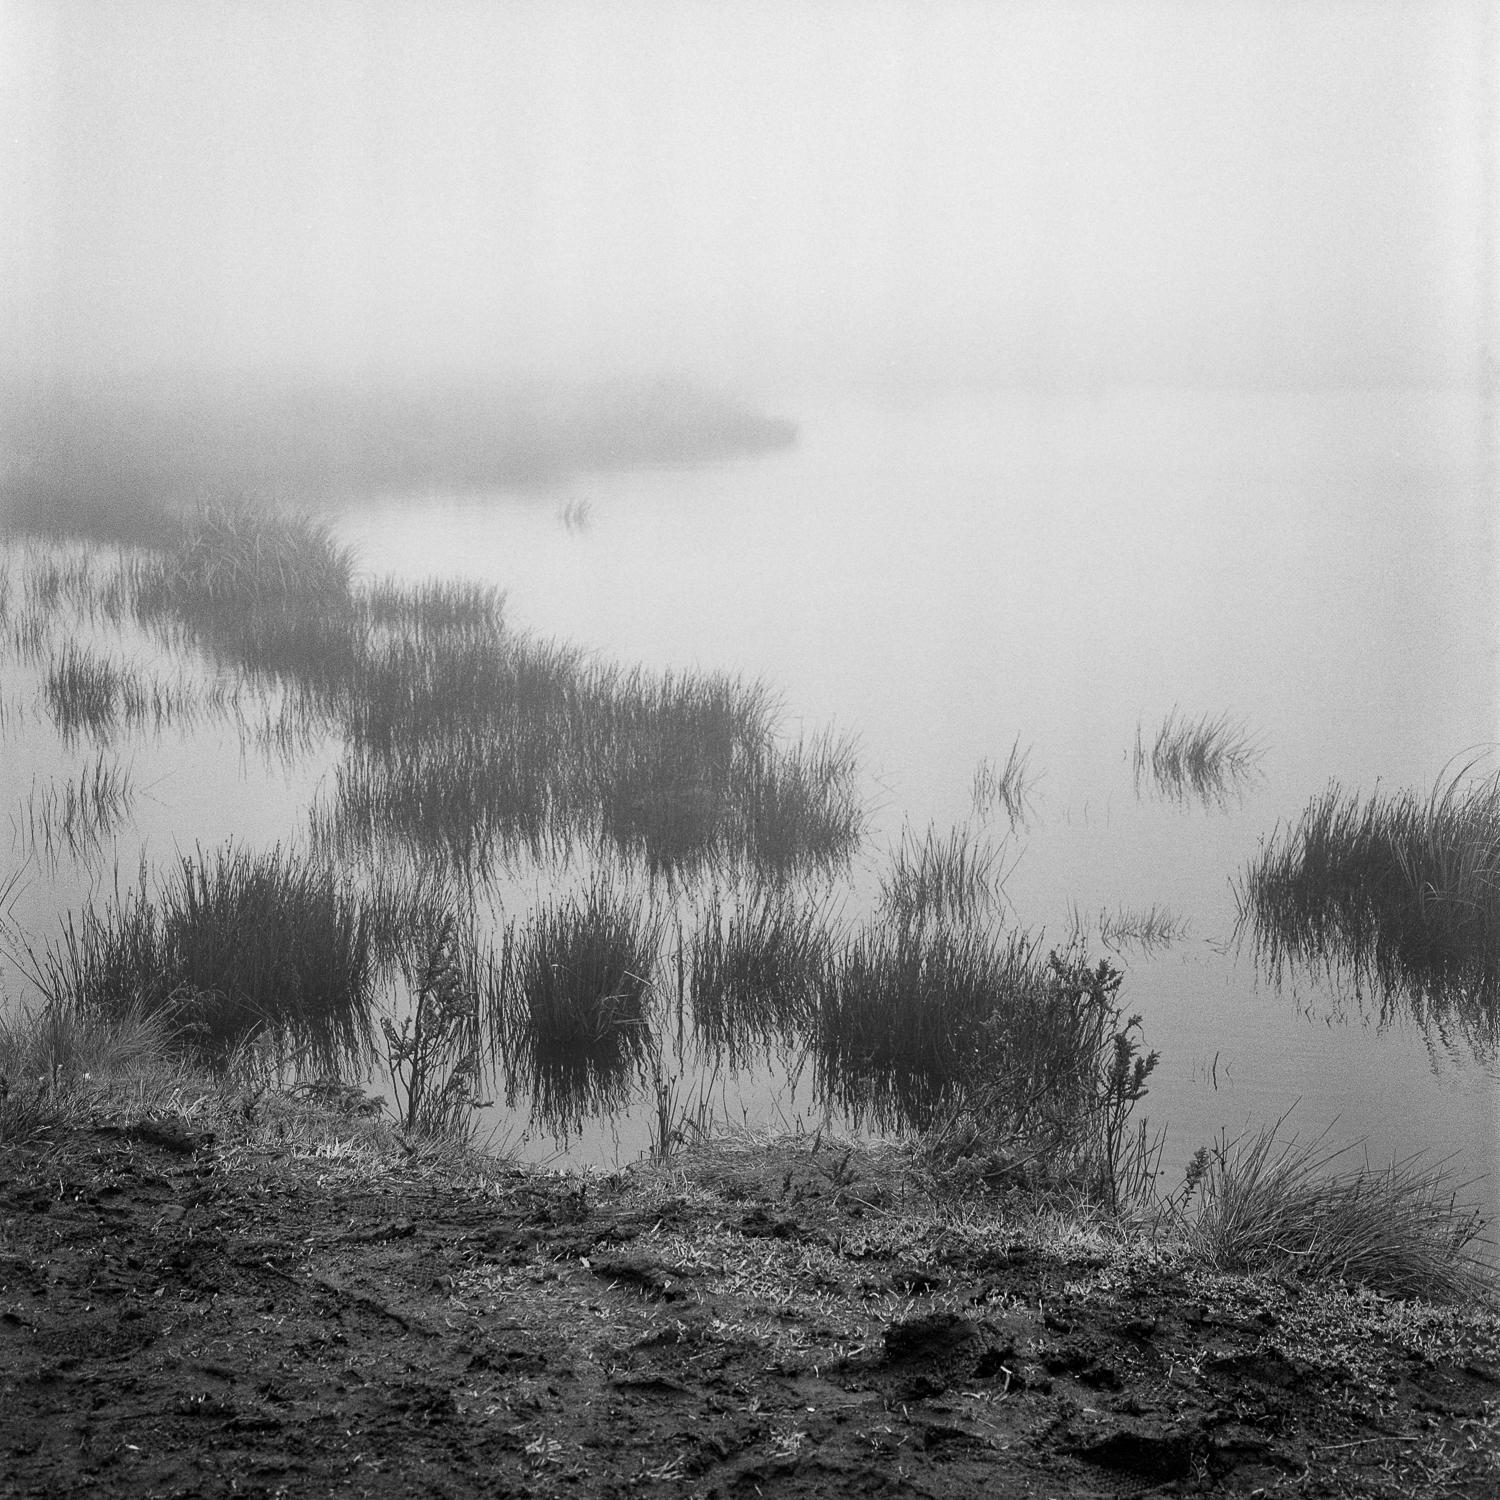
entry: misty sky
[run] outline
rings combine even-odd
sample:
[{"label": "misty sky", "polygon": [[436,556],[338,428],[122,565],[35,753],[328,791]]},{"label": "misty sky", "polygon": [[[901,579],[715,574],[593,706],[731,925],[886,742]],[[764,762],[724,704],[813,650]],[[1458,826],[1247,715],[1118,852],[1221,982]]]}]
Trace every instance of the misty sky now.
[{"label": "misty sky", "polygon": [[716,0],[706,3],[251,0],[0,0],[0,334],[13,362],[53,370],[188,367],[683,369],[768,389],[800,381],[919,378],[1453,384],[1477,379],[1493,264],[1494,8],[1484,0],[1338,4],[1309,0],[1063,3]]}]

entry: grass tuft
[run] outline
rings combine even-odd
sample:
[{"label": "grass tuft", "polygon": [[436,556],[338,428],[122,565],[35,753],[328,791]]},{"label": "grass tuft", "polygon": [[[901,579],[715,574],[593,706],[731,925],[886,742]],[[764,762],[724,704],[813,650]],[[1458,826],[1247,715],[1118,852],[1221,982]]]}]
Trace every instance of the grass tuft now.
[{"label": "grass tuft", "polygon": [[244,1044],[265,1033],[283,1048],[330,1072],[366,1050],[375,980],[369,918],[364,906],[341,889],[331,870],[278,849],[258,856],[226,848],[213,857],[185,858],[154,901],[143,885],[68,920],[62,939],[37,959],[26,955],[33,980],[51,1005],[89,1019],[116,1020],[138,1011],[168,1026],[179,1048],[220,1066]]},{"label": "grass tuft", "polygon": [[585,893],[554,897],[521,922],[508,925],[491,968],[486,1002],[494,1050],[503,1057],[512,1096],[521,1087],[531,1096],[534,1119],[566,1129],[588,1113],[621,1107],[652,1054],[651,1009],[661,942],[661,919],[641,896],[618,889],[597,877]]},{"label": "grass tuft", "polygon": [[1492,1056],[1500,1039],[1500,772],[1478,777],[1472,760],[1440,776],[1427,796],[1410,791],[1362,798],[1334,784],[1309,805],[1295,825],[1278,830],[1244,874],[1237,890],[1240,932],[1249,926],[1262,967],[1277,976],[1287,962],[1345,968],[1360,985],[1372,985],[1381,996],[1382,1020],[1399,1004],[1430,1033],[1452,1041],[1460,1033],[1471,1047]]},{"label": "grass tuft", "polygon": [[1232,793],[1240,792],[1257,774],[1263,748],[1250,736],[1244,725],[1225,714],[1189,719],[1174,706],[1161,724],[1148,752],[1140,723],[1137,727],[1133,756],[1133,769],[1137,797],[1148,777],[1161,794],[1180,803],[1195,799],[1206,805],[1224,805]]},{"label": "grass tuft", "polygon": [[996,807],[1003,809],[1013,831],[1026,831],[1034,810],[1031,793],[1038,777],[1029,768],[1031,746],[1022,751],[1018,737],[1013,743],[1004,765],[998,768],[987,757],[981,760],[975,771],[971,795],[975,816],[987,818]]},{"label": "grass tuft", "polygon": [[1199,1152],[1187,1183],[1199,1193],[1197,1215],[1186,1227],[1189,1253],[1210,1268],[1239,1272],[1270,1271],[1349,1281],[1392,1296],[1467,1303],[1485,1297],[1489,1275],[1467,1249],[1484,1229],[1478,1211],[1460,1202],[1461,1190],[1443,1162],[1429,1163],[1418,1156],[1395,1162],[1386,1170],[1330,1170],[1354,1148],[1328,1148],[1323,1135],[1311,1141],[1280,1137],[1278,1124]]}]

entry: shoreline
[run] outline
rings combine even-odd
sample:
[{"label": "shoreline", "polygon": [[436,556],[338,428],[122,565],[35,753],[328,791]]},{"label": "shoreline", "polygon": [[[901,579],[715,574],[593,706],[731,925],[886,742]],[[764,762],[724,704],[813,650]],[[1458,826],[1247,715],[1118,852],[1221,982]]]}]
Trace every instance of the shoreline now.
[{"label": "shoreline", "polygon": [[1489,1494],[1500,1479],[1500,1315],[1395,1300],[1338,1284],[1200,1272],[1168,1246],[1115,1233],[1017,1195],[938,1198],[903,1153],[820,1139],[725,1138],[608,1175],[526,1169],[398,1134],[347,1092],[303,1088],[212,1109],[201,1100],[155,1116],[96,1114],[0,1154],[0,1444],[14,1494],[237,1494],[978,1495],[1112,1494],[1146,1485],[1170,1493]]}]

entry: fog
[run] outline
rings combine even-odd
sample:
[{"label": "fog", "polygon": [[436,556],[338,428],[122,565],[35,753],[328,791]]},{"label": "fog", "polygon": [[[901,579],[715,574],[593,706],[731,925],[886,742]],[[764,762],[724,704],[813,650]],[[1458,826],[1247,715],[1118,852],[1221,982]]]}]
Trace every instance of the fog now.
[{"label": "fog", "polygon": [[196,0],[6,0],[0,8],[0,337],[12,369],[34,378],[165,370],[299,372],[405,378],[428,371],[589,376],[672,370],[774,399],[801,386],[982,381],[1069,388],[1118,384],[1473,386],[1489,379],[1482,355],[1493,329],[1495,16],[1487,3],[1040,3],[773,3],[464,3],[460,1],[202,4]]}]

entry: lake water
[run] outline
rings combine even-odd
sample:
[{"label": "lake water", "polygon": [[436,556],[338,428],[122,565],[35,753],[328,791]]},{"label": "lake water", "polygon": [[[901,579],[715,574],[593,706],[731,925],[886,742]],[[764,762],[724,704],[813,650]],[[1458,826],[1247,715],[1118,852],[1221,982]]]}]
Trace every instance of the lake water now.
[{"label": "lake water", "polygon": [[[1124,1002],[1163,1056],[1144,1110],[1169,1132],[1167,1162],[1175,1172],[1198,1144],[1286,1114],[1298,1132],[1367,1140],[1371,1158],[1454,1153],[1466,1176],[1487,1173],[1500,1140],[1500,1071],[1494,1061],[1435,1046],[1411,1024],[1380,1026],[1323,982],[1274,987],[1234,945],[1234,880],[1268,835],[1335,779],[1351,790],[1428,788],[1458,754],[1497,741],[1496,571],[1487,416],[1476,401],[1450,395],[1354,392],[1262,395],[1146,392],[1082,398],[978,392],[905,402],[804,401],[795,448],[713,468],[597,473],[552,489],[459,498],[437,494],[372,499],[333,514],[369,574],[467,576],[500,585],[514,626],[580,643],[625,663],[727,669],[767,679],[784,697],[788,730],[831,726],[857,734],[872,818],[868,858],[851,880],[848,911],[856,915],[876,864],[908,823],[919,833],[972,822],[975,768],[1030,746],[1033,812],[1024,831],[991,816],[994,839],[1007,838],[1006,922],[1062,940],[1106,911],[1163,907],[1187,924],[1187,936],[1152,955],[1124,949]],[[142,847],[153,861],[232,837],[265,843],[298,835],[338,747],[314,744],[290,770],[224,726],[159,736],[130,752],[141,788],[130,833],[85,875],[29,880],[14,906],[18,925],[45,934],[60,907],[133,872]],[[1130,752],[1175,708],[1187,717],[1228,714],[1262,746],[1261,777],[1222,807],[1176,803],[1137,786]],[[6,663],[0,794],[13,809],[47,776],[83,763],[88,746],[58,747],[15,660]],[[721,1110],[783,1120],[808,1117],[807,1094],[759,1079],[719,1085]],[[645,1108],[569,1144],[579,1160],[630,1159],[649,1139]],[[499,1129],[534,1156],[558,1149],[503,1118]],[[568,502],[587,506],[583,526],[562,523]]]}]

